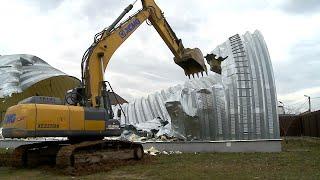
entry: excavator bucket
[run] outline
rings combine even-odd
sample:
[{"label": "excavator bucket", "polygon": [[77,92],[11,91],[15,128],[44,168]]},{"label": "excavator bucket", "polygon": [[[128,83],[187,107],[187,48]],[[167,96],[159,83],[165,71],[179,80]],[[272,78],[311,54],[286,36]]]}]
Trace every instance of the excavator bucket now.
[{"label": "excavator bucket", "polygon": [[211,54],[207,54],[205,57],[207,61],[207,62],[210,66],[210,70],[216,73],[221,74],[222,68],[221,70],[221,65],[222,61],[224,61],[227,57],[228,59],[228,56],[224,57],[220,57],[216,58],[217,55],[216,55],[212,53]]},{"label": "excavator bucket", "polygon": [[197,73],[201,73],[203,75],[204,70],[207,74],[207,69],[205,63],[203,55],[200,49],[196,48],[192,49],[188,48],[185,48],[182,54],[182,59],[174,58],[175,63],[181,67],[184,71],[186,76],[190,77],[191,74],[194,78],[194,74],[200,75]]}]

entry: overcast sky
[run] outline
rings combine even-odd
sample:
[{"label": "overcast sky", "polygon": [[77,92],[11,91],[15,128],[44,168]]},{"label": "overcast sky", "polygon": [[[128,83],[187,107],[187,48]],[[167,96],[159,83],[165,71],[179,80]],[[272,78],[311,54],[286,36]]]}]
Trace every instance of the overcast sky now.
[{"label": "overcast sky", "polygon": [[[320,97],[320,0],[314,0],[188,0],[158,0],[157,3],[164,12],[167,19],[176,33],[183,41],[185,47],[199,47],[205,55],[235,33],[243,34],[247,31],[252,32],[257,29],[261,31],[267,44],[273,65],[277,85],[278,99],[293,106],[301,107],[306,99],[303,95],[307,94],[313,97]],[[80,77],[80,64],[83,53],[92,42],[94,34],[100,31],[111,23],[132,0],[70,0],[66,1],[56,0],[1,0],[0,5],[0,55],[23,53],[35,55],[43,59],[53,66],[75,77]],[[131,100],[135,97],[139,97],[164,88],[181,83],[187,80],[183,72],[173,61],[173,56],[153,27],[143,24],[118,50],[114,55],[107,69],[105,78],[110,81],[117,92],[126,99]],[[130,14],[142,7],[139,0]],[[311,100],[316,108],[320,103],[320,98]]]}]

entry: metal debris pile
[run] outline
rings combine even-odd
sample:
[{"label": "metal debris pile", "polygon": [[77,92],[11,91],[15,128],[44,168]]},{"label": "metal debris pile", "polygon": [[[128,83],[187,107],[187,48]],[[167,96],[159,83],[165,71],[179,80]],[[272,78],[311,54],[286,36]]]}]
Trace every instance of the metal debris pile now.
[{"label": "metal debris pile", "polygon": [[179,135],[178,135],[172,131],[168,121],[162,120],[162,119],[158,117],[148,121],[144,122],[134,125],[126,125],[122,134],[120,138],[123,139],[133,141],[159,141],[157,140],[166,141],[178,141],[179,139],[178,140]]}]

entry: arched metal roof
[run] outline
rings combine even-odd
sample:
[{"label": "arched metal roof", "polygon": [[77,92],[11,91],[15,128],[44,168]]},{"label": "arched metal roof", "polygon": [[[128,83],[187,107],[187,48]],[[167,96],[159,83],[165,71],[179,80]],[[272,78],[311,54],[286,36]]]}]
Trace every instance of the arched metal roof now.
[{"label": "arched metal roof", "polygon": [[59,70],[55,69],[43,60],[36,56],[25,54],[16,54],[14,55],[6,55],[0,56],[0,117],[3,117],[5,112],[7,108],[30,96],[49,96],[63,98],[67,90],[71,89],[79,85],[80,81],[76,78],[68,75]]}]

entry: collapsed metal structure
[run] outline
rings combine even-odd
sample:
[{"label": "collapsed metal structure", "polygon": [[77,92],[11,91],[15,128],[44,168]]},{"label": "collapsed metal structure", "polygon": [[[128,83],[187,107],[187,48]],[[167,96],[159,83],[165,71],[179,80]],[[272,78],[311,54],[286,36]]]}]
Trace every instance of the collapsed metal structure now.
[{"label": "collapsed metal structure", "polygon": [[[212,53],[221,57],[227,57],[222,63],[222,75],[211,73],[209,76],[187,81],[183,85],[179,85],[151,94],[146,98],[140,98],[122,106],[126,115],[121,115],[121,120],[123,124],[131,124],[138,127],[141,124],[146,124],[151,121],[153,122],[157,119],[167,120],[170,123],[165,127],[167,135],[183,137],[186,140],[242,140],[265,139],[280,139],[277,109],[277,101],[275,85],[271,61],[264,38],[258,30],[252,34],[248,32],[241,36],[237,35],[231,37],[225,42],[215,48]],[[142,129],[148,129],[148,127],[142,127]]]},{"label": "collapsed metal structure", "polygon": [[47,96],[58,97],[64,99],[65,94],[68,90],[73,88],[79,85],[80,81],[76,78],[68,75],[59,70],[58,70],[51,66],[46,62],[38,57],[33,55],[23,54],[15,54],[13,55],[6,55],[0,56],[0,123],[3,118],[6,110],[10,106],[16,105],[20,101],[31,96]]}]

